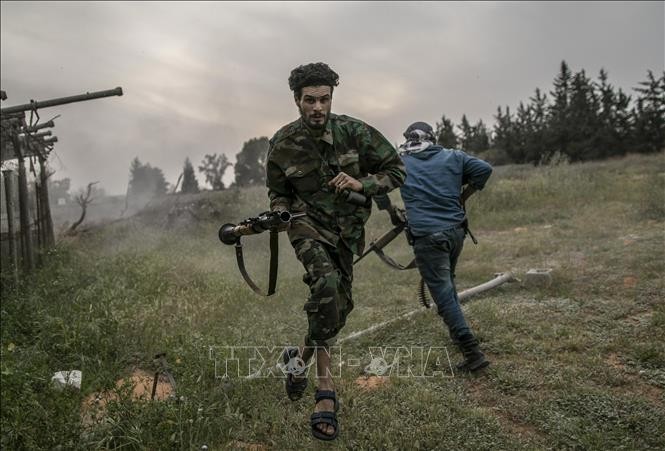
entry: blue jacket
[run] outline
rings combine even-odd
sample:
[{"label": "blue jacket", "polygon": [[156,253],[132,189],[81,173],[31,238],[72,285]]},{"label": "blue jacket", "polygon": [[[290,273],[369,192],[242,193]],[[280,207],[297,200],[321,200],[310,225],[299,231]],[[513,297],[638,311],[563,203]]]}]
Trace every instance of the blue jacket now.
[{"label": "blue jacket", "polygon": [[407,177],[400,190],[405,207],[411,233],[417,237],[427,235],[457,226],[465,220],[465,214],[460,201],[462,185],[469,184],[477,190],[482,190],[492,171],[492,167],[487,162],[471,156],[460,150],[445,149],[437,145],[417,153],[410,154],[404,153],[401,157],[405,165]]}]

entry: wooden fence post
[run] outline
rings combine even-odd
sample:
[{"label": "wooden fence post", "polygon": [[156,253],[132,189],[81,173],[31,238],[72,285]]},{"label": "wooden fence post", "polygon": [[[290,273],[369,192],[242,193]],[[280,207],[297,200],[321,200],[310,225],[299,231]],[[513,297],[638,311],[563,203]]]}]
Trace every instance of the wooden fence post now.
[{"label": "wooden fence post", "polygon": [[37,257],[40,264],[41,262],[41,254],[45,249],[45,242],[43,233],[44,231],[42,223],[43,219],[40,190],[38,179],[34,181],[35,199],[35,216],[36,218],[33,224],[36,226],[37,238],[37,250],[38,248]]},{"label": "wooden fence post", "polygon": [[5,192],[6,208],[9,242],[9,250],[10,266],[14,276],[15,286],[18,286],[18,273],[17,254],[15,236],[16,236],[14,214],[14,200],[13,177],[13,171],[9,170],[2,171],[4,178]]},{"label": "wooden fence post", "polygon": [[27,177],[25,165],[22,153],[21,144],[17,134],[12,134],[12,139],[15,151],[18,158],[19,168],[19,187],[18,191],[19,195],[19,205],[20,229],[23,252],[23,265],[27,272],[31,272],[34,268],[34,264],[32,238],[30,230],[29,213]]},{"label": "wooden fence post", "polygon": [[47,249],[55,245],[54,227],[50,207],[48,188],[48,175],[46,171],[46,160],[40,154],[39,159],[40,168],[41,192],[42,197],[41,202],[44,215],[45,241]]}]

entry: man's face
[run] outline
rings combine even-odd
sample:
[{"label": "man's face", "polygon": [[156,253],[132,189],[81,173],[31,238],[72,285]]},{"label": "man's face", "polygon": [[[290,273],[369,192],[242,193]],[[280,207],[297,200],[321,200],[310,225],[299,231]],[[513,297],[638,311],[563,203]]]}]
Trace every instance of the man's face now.
[{"label": "man's face", "polygon": [[316,129],[323,129],[327,122],[331,110],[332,98],[332,88],[329,86],[311,86],[302,88],[302,93],[300,99],[296,99],[296,103],[299,109],[302,118],[309,127]]}]

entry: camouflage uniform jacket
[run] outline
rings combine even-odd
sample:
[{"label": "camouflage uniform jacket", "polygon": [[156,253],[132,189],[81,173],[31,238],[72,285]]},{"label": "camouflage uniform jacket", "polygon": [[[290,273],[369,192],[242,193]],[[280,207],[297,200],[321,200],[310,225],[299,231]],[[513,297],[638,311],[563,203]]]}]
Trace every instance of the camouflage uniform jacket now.
[{"label": "camouflage uniform jacket", "polygon": [[271,210],[287,210],[293,212],[307,212],[306,216],[294,220],[288,230],[289,239],[293,242],[302,238],[312,238],[336,246],[341,238],[355,254],[361,254],[364,247],[364,226],[371,212],[371,204],[360,206],[349,203],[327,183],[341,170],[360,181],[363,186],[363,194],[368,197],[378,194],[384,194],[402,185],[405,179],[404,166],[395,149],[377,130],[357,119],[343,115],[330,114],[326,127],[318,137],[299,119],[281,128],[270,141],[266,169],[266,180]]}]

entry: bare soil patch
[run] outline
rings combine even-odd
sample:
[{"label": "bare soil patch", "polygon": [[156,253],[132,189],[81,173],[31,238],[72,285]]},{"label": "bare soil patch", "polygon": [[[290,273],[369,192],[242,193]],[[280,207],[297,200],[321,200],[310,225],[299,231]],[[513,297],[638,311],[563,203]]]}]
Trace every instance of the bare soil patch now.
[{"label": "bare soil patch", "polygon": [[[81,415],[83,424],[89,425],[98,421],[104,417],[107,404],[112,401],[118,401],[119,397],[116,391],[105,391],[103,392],[93,393],[84,399],[81,406]],[[130,396],[132,400],[142,402],[151,400],[152,390],[154,382],[154,375],[143,370],[137,369],[128,377],[120,379],[116,382],[116,389],[121,389],[125,387],[131,387],[132,391]],[[170,398],[174,393],[173,387],[164,376],[160,375],[157,381],[154,400],[162,401]]]},{"label": "bare soil patch", "polygon": [[360,376],[355,380],[355,384],[361,388],[368,391],[377,389],[387,384],[388,382],[388,378],[384,376]]}]

